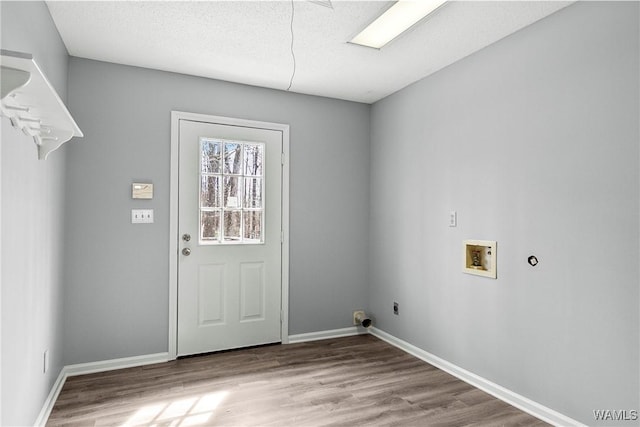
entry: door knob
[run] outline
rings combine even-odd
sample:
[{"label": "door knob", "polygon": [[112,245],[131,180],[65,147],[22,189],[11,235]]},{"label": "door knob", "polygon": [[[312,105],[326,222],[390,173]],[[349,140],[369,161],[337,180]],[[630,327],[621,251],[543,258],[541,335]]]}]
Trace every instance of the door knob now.
[{"label": "door knob", "polygon": [[182,250],[182,254],[185,256],[189,256],[191,253],[191,249],[189,248],[183,248]]},{"label": "door knob", "polygon": [[184,233],[186,234],[183,234],[182,238],[185,242],[189,242],[191,238],[190,234]]}]

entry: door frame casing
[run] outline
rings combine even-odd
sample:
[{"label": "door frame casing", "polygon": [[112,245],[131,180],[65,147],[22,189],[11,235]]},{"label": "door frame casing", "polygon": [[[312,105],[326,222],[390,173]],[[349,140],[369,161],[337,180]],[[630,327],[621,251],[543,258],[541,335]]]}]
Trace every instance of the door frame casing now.
[{"label": "door frame casing", "polygon": [[169,232],[169,278],[168,355],[170,360],[177,359],[177,339],[178,269],[179,233],[178,212],[179,204],[179,124],[180,120],[187,120],[233,126],[254,128],[278,131],[282,131],[282,181],[281,185],[282,203],[281,229],[282,233],[281,256],[282,261],[281,266],[281,340],[282,344],[288,344],[289,266],[289,125],[277,123],[266,122],[178,111],[171,111],[171,118],[170,191]]}]

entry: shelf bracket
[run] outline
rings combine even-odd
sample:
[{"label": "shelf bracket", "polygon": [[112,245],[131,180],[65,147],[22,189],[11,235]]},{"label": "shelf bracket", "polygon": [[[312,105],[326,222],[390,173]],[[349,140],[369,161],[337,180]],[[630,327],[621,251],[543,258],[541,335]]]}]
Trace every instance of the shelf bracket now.
[{"label": "shelf bracket", "polygon": [[30,54],[5,50],[0,50],[0,114],[10,119],[12,125],[32,137],[37,146],[39,159],[46,159],[49,153],[55,150],[73,137],[83,137],[82,132],[58,95]]}]

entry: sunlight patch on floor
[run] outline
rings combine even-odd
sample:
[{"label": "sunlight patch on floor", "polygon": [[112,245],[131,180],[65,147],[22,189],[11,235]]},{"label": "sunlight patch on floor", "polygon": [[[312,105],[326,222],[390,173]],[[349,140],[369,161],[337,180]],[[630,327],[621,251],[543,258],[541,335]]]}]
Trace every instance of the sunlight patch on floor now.
[{"label": "sunlight patch on floor", "polygon": [[153,427],[159,424],[163,426],[182,427],[202,425],[208,421],[222,401],[228,396],[229,392],[225,391],[210,393],[205,395],[183,398],[169,402],[155,403],[142,407],[120,427],[144,426]]}]

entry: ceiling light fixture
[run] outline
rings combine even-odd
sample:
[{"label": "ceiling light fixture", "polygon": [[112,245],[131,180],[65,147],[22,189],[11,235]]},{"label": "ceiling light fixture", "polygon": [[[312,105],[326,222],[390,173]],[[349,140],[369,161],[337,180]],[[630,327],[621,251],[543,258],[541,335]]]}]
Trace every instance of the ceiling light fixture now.
[{"label": "ceiling light fixture", "polygon": [[332,0],[308,0],[309,2],[317,4],[328,8],[333,9],[333,7]]},{"label": "ceiling light fixture", "polygon": [[399,0],[394,4],[356,36],[349,41],[351,43],[378,49],[381,48],[437,9],[444,4],[446,0]]}]

